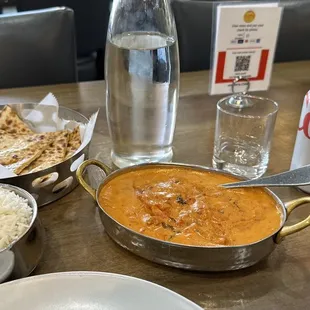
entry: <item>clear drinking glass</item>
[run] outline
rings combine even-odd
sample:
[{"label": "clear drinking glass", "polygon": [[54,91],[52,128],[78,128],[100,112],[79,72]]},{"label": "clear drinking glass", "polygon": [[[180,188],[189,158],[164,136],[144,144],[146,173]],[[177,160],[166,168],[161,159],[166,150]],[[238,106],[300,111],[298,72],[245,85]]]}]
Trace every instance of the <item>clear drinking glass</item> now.
[{"label": "clear drinking glass", "polygon": [[[266,172],[269,160],[270,147],[276,119],[278,108],[278,104],[270,99],[241,94],[236,101],[232,96],[221,99],[217,104],[217,113],[213,160],[213,167],[219,169],[225,170],[234,174],[250,178],[256,178],[261,176]],[[241,102],[246,104],[244,106],[240,105]]]},{"label": "clear drinking glass", "polygon": [[115,0],[113,3],[108,30],[106,47],[105,66],[107,113],[108,124],[113,146],[111,154],[112,160],[116,166],[120,167],[147,162],[170,161],[172,157],[172,144],[174,133],[179,92],[179,58],[177,37],[175,23],[170,6],[169,0]]}]

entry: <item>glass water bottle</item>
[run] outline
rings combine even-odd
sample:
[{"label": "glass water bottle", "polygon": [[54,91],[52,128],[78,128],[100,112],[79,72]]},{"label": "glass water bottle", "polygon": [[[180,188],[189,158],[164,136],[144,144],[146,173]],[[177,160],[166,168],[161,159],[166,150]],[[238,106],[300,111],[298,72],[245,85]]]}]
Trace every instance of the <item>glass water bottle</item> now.
[{"label": "glass water bottle", "polygon": [[175,127],[179,90],[179,58],[176,28],[169,1],[165,0],[114,0],[108,28],[105,62],[106,95],[107,107],[107,119],[113,146],[111,154],[113,163],[117,166],[121,167],[148,162],[164,162],[171,161],[173,155],[172,146]]}]

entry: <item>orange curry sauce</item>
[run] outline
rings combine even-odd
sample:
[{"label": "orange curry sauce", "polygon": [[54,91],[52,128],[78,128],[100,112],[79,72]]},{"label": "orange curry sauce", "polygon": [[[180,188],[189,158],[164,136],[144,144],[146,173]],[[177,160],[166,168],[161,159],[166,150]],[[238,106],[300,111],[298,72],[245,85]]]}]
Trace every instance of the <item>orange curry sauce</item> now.
[{"label": "orange curry sauce", "polygon": [[234,177],[222,175],[218,173],[199,171],[187,168],[171,167],[163,168],[153,167],[125,173],[114,178],[102,187],[99,197],[99,203],[108,214],[124,226],[142,234],[162,240],[181,244],[203,246],[243,245],[257,241],[274,233],[278,230],[281,224],[281,215],[280,208],[273,198],[261,189],[225,189],[216,185],[237,181]]}]

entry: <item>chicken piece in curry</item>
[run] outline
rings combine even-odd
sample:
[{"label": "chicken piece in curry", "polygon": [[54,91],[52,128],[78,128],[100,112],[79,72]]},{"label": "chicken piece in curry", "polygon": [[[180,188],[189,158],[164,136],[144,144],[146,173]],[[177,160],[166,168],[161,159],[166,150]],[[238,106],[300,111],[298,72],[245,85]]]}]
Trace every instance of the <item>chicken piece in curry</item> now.
[{"label": "chicken piece in curry", "polygon": [[150,167],[121,174],[108,181],[102,188],[99,195],[99,203],[107,214],[126,227],[142,234],[158,239],[175,243],[196,246],[219,246],[244,245],[258,241],[278,231],[281,225],[282,217],[279,204],[263,189],[255,188],[233,189],[224,189],[218,185],[239,180],[219,173],[172,166],[166,168]]}]

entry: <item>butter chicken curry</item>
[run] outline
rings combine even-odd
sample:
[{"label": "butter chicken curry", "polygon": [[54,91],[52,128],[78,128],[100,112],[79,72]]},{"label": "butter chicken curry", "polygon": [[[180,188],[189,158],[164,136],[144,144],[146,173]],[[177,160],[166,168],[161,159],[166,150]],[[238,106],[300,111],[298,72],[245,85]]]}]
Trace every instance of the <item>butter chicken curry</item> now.
[{"label": "butter chicken curry", "polygon": [[152,167],[133,171],[122,174],[112,179],[103,186],[99,195],[99,203],[106,213],[124,226],[142,234],[158,239],[175,243],[198,246],[219,246],[242,245],[258,241],[274,233],[281,227],[281,212],[275,200],[262,189],[224,189],[217,185],[237,181],[236,178],[218,173],[171,166],[166,168]]}]

